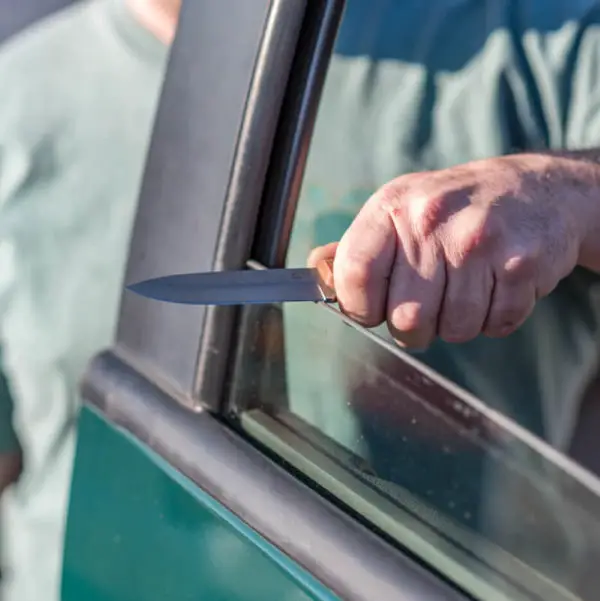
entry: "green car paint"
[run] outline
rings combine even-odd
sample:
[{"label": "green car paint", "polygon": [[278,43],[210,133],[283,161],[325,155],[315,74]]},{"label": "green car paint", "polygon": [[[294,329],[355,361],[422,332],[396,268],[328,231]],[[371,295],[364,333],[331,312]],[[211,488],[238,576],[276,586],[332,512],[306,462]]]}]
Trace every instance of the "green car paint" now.
[{"label": "green car paint", "polygon": [[64,561],[62,601],[334,601],[339,598],[240,520],[217,501],[126,432],[118,428],[93,409],[85,406],[80,416],[79,439],[72,486]]}]

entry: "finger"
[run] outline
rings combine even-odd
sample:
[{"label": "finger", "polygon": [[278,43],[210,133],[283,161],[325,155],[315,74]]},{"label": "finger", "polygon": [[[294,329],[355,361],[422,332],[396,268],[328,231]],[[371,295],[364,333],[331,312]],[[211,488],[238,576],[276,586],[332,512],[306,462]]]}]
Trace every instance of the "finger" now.
[{"label": "finger", "polygon": [[388,213],[378,205],[377,193],[367,202],[341,240],[337,249],[334,265],[335,287],[340,308],[348,316],[367,327],[375,327],[384,321],[386,313],[386,305],[389,277],[394,259],[397,237],[394,225]]},{"label": "finger", "polygon": [[498,279],[495,282],[490,311],[483,329],[485,335],[491,337],[505,337],[512,333],[520,327],[531,313],[534,307],[536,298],[534,282],[513,283]]},{"label": "finger", "polygon": [[319,262],[325,260],[330,260],[335,258],[339,242],[333,242],[328,244],[314,248],[309,255],[307,262],[307,265],[312,268],[316,267]]},{"label": "finger", "polygon": [[438,328],[438,335],[448,343],[459,343],[468,341],[478,336],[484,327],[486,318],[490,311],[494,281],[492,271],[481,261],[473,261],[457,268],[447,264],[445,293]]},{"label": "finger", "polygon": [[446,276],[444,260],[441,251],[431,239],[417,239],[411,231],[407,222],[395,220],[399,238],[399,244],[391,275],[387,306],[388,327],[393,337],[400,345],[412,348],[426,348],[436,336],[437,325],[443,299]]}]

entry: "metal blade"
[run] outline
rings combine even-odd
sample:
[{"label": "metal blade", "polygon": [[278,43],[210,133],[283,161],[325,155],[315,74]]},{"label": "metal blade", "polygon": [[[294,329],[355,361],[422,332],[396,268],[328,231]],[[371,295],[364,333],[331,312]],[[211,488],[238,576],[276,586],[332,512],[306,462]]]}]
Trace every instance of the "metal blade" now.
[{"label": "metal blade", "polygon": [[307,301],[335,302],[335,293],[321,282],[318,271],[310,268],[294,268],[292,269],[275,269],[228,271],[173,275],[152,279],[129,285],[128,289],[140,295],[157,300],[174,303],[200,305],[222,305],[255,304]]}]

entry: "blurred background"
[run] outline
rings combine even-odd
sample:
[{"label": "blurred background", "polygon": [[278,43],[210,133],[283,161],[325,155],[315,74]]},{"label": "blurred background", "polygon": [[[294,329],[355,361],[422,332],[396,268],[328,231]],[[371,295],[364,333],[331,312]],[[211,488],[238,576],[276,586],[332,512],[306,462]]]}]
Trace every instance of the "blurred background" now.
[{"label": "blurred background", "polygon": [[4,40],[33,22],[59,9],[74,3],[76,0],[0,0],[0,43]]}]

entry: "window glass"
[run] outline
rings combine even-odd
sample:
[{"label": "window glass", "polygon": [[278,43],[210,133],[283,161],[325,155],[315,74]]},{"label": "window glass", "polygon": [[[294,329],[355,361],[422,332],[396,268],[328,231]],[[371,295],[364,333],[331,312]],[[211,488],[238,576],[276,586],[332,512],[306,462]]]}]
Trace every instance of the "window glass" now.
[{"label": "window glass", "polygon": [[[300,303],[247,311],[247,339],[233,391],[247,429],[335,494],[373,524],[482,599],[583,599],[593,597],[600,583],[593,568],[600,550],[598,480],[565,458],[577,420],[578,407],[599,370],[598,276],[578,269],[561,282],[517,332],[503,339],[479,338],[464,344],[435,343],[425,352],[408,354],[393,345],[384,327],[367,334],[329,309]],[[582,23],[582,35],[594,41],[598,28],[584,29],[589,17],[585,3],[544,2],[542,11],[518,12],[519,2],[507,2],[501,11],[496,2],[349,0],[327,76],[286,261],[289,266],[303,266],[312,247],[339,240],[371,193],[401,174],[441,169],[477,159],[542,148],[597,146],[600,133],[581,125],[595,107],[592,73],[577,67],[582,46],[570,23]],[[540,84],[531,72],[543,73],[547,84]],[[560,119],[549,107],[563,107]],[[561,63],[551,56],[571,57]]]},{"label": "window glass", "polygon": [[[245,345],[232,384],[233,403],[244,408],[240,417],[244,429],[381,531],[479,599],[546,599],[567,600],[592,598],[600,583],[595,568],[600,552],[600,482],[517,424],[456,387],[384,339],[346,321],[336,310],[311,304],[297,304],[294,313],[295,329],[290,329],[286,306],[249,307],[245,316]],[[310,350],[310,358],[297,356],[289,347],[301,330],[303,338],[302,352]]]}]

